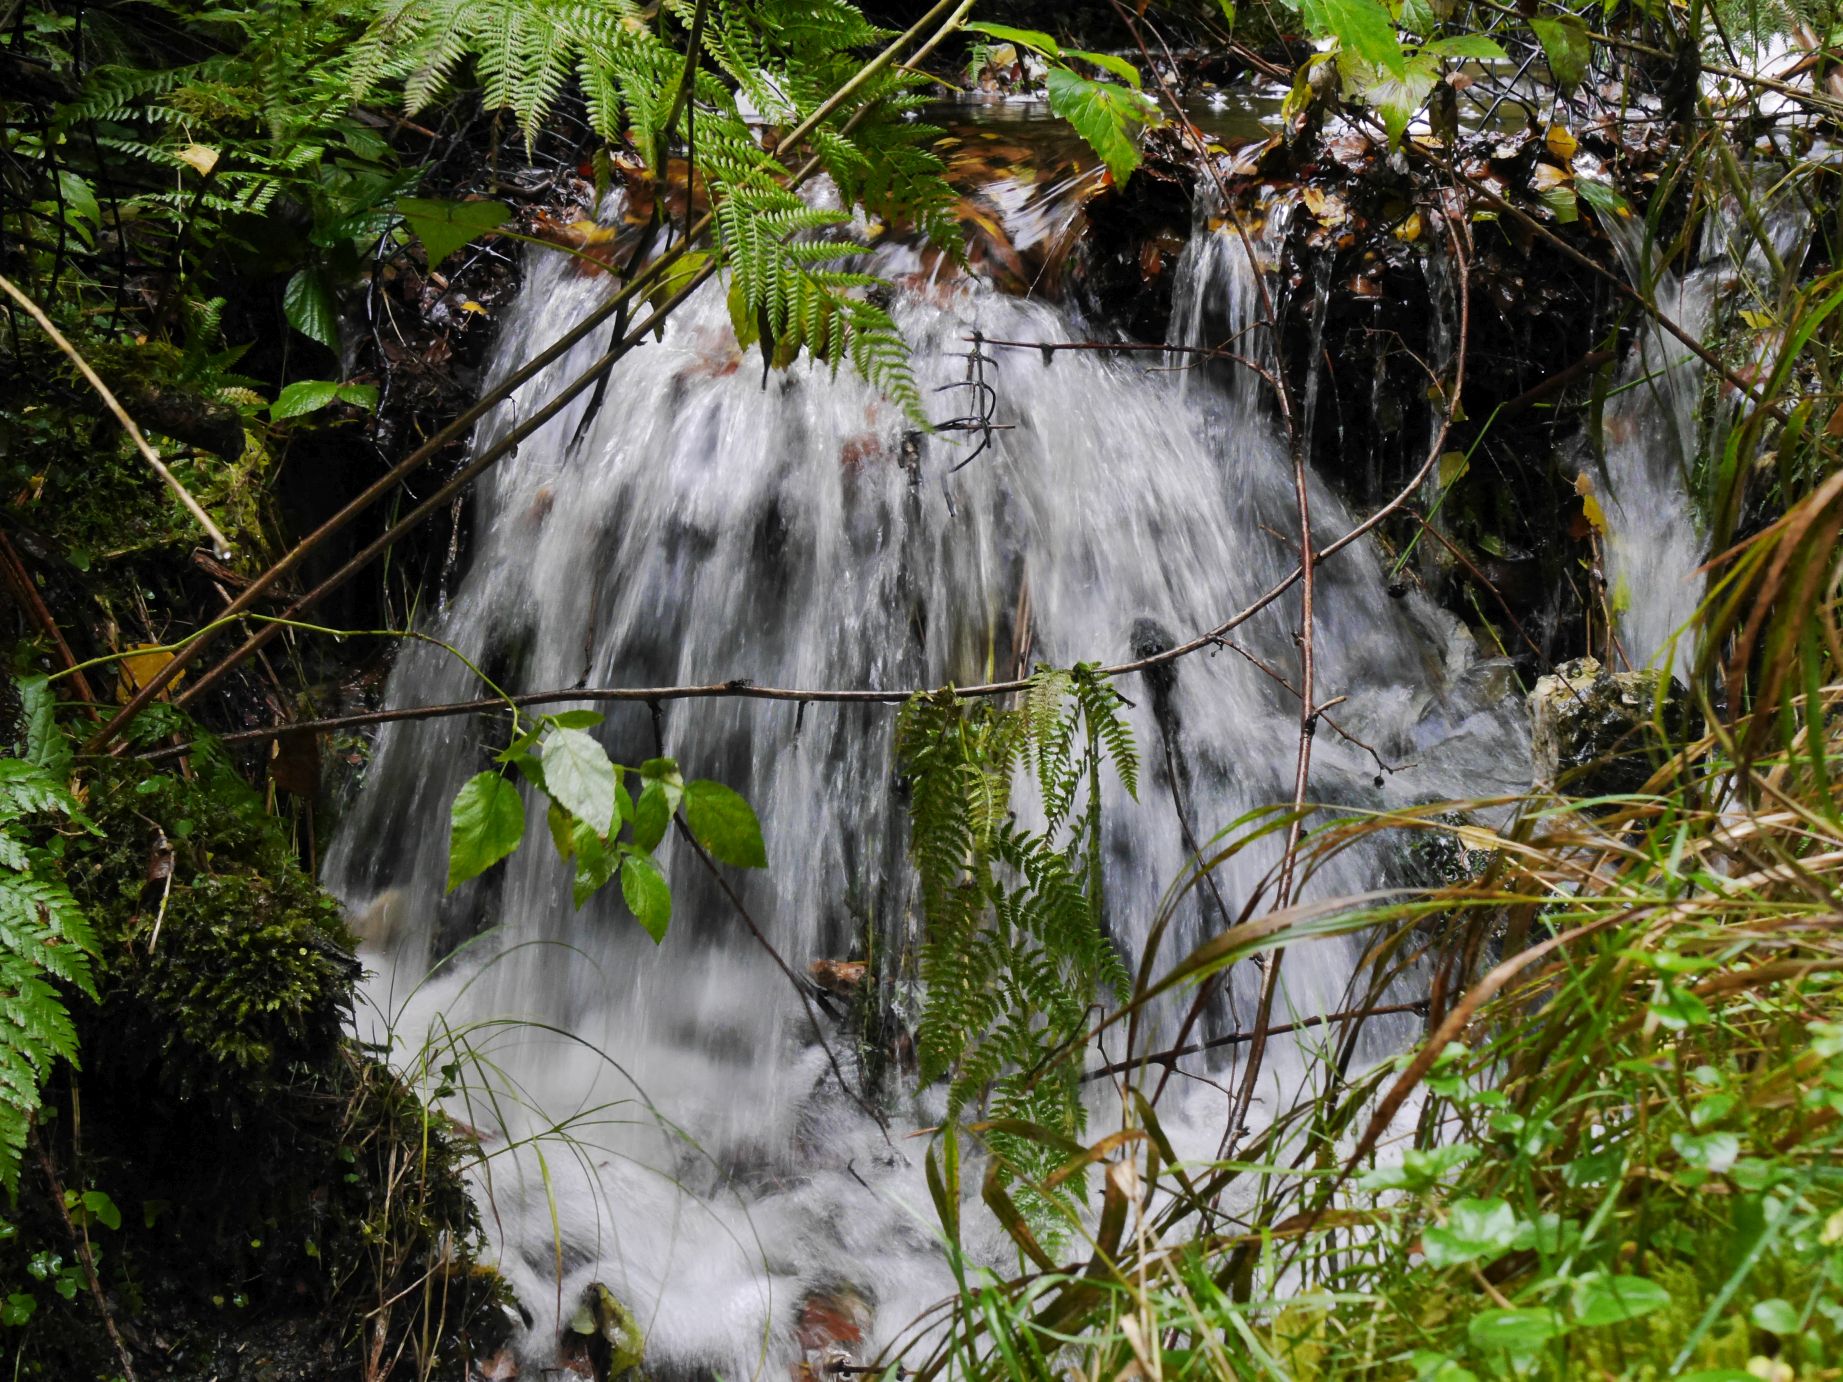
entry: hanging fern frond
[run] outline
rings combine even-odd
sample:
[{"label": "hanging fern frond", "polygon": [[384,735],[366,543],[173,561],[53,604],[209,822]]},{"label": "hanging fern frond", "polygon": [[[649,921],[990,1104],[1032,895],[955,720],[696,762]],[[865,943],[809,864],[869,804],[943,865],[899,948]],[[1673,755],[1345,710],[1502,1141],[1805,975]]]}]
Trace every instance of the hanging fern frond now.
[{"label": "hanging fern frond", "polygon": [[[916,1032],[922,1079],[948,1078],[951,1115],[979,1105],[996,1119],[1018,1119],[1074,1137],[1085,1123],[1077,1072],[1070,1061],[1045,1063],[1044,1057],[1080,1037],[1101,991],[1124,994],[1130,981],[1104,925],[1100,862],[1102,759],[1111,758],[1129,792],[1136,790],[1136,755],[1117,693],[1087,666],[1069,671],[1040,669],[1015,708],[961,700],[948,692],[919,696],[905,704],[897,730],[897,753],[910,787],[911,847],[920,877],[925,929],[919,957],[926,998]],[[1033,1186],[1052,1170],[1059,1154],[1039,1140],[996,1133],[989,1140],[1004,1184],[1018,1186],[1018,1202],[1042,1236],[1054,1237],[1060,1215]],[[1024,774],[1036,783],[1048,825],[1035,831],[1020,824],[1013,810],[1012,786]]]},{"label": "hanging fern frond", "polygon": [[89,957],[96,949],[90,925],[58,874],[54,860],[31,838],[31,820],[48,815],[81,819],[78,804],[64,785],[70,753],[52,718],[50,693],[42,677],[21,682],[27,738],[21,755],[0,758],[0,1186],[14,1192],[31,1122],[40,1107],[43,1087],[60,1061],[78,1063],[77,1036],[57,982],[94,997]]}]

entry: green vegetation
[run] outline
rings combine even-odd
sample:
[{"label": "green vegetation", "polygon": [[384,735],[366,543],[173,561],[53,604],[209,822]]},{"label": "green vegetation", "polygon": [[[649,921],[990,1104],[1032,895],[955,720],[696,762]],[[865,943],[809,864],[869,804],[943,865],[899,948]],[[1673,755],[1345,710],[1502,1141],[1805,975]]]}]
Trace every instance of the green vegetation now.
[{"label": "green vegetation", "polygon": [[[1015,703],[932,691],[904,705],[896,732],[924,913],[918,1078],[948,1086],[926,1169],[961,1293],[938,1340],[900,1360],[928,1377],[1579,1378],[1819,1381],[1843,1370],[1843,824],[1837,786],[1843,767],[1843,226],[1835,161],[1843,21],[1834,7],[1307,0],[1260,22],[1319,42],[1246,55],[1289,83],[1274,173],[1334,111],[1379,133],[1402,185],[1432,169],[1489,255],[1550,243],[1584,259],[1568,227],[1643,221],[1670,261],[1684,261],[1711,215],[1749,227],[1748,309],[1717,322],[1694,486],[1714,559],[1682,714],[1658,707],[1633,793],[1527,797],[1489,832],[1454,802],[1383,814],[1263,811],[1209,839],[1153,924],[1255,842],[1289,838],[1268,913],[1241,918],[1168,971],[1114,949],[1102,883],[1103,777],[1136,796],[1138,763],[1114,686],[1091,667],[1039,672]],[[840,0],[301,0],[225,4],[0,2],[0,77],[15,91],[0,147],[0,449],[16,714],[0,769],[0,1326],[21,1377],[124,1376],[144,1343],[118,1316],[182,1339],[203,1376],[256,1340],[303,1375],[458,1376],[507,1329],[506,1290],[471,1262],[482,1228],[461,1177],[485,1153],[352,1039],[353,937],[306,867],[284,802],[185,712],[160,703],[109,726],[110,704],[171,675],[260,598],[294,597],[305,562],[282,474],[378,443],[399,359],[358,325],[385,283],[429,285],[462,315],[489,311],[451,283],[505,242],[546,239],[506,171],[580,116],[567,162],[593,194],[646,188],[647,205],[610,268],[618,352],[712,276],[724,281],[736,340],[770,367],[850,364],[918,424],[928,415],[880,281],[854,268],[865,230],[902,225],[953,257],[964,237],[926,103],[936,49],[973,28],[976,70],[1004,50],[1126,189],[1170,112],[1133,5],[1107,41],[981,21],[958,3],[906,7],[903,32]],[[1365,1013],[1319,1027],[1308,1098],[1214,1160],[1180,1162],[1160,1122],[1154,1053],[1132,1052],[1114,1073],[1122,1124],[1089,1144],[1089,1040],[1251,958],[1330,933],[1368,937],[1365,1010],[1411,973],[1435,978],[1422,1036],[1376,1069],[1355,1061]],[[765,868],[762,827],[743,798],[664,759],[613,763],[585,710],[525,717],[511,701],[509,743],[453,802],[448,888],[479,879],[522,845],[531,787],[578,905],[615,880],[637,923],[663,942],[673,899],[653,853],[675,825],[716,867]],[[1454,157],[1457,98],[1479,63],[1547,72],[1522,131],[1551,153],[1538,223],[1493,191],[1539,155]],[[1437,885],[1353,903],[1295,903],[1292,880],[1377,837],[1456,861]],[[220,730],[277,718],[326,689],[307,626],[258,611],[249,625],[303,635],[284,659],[192,705]],[[1652,110],[1673,130],[1662,170],[1628,150],[1576,165],[1577,127]],[[1799,38],[1808,87],[1749,73],[1735,36]],[[989,1211],[1017,1249],[1015,1274],[975,1269],[966,1215]],[[1645,285],[1605,302],[1607,354],[1661,308]],[[1767,190],[1806,208],[1791,258],[1764,233]],[[1245,20],[1228,4],[1178,15],[1224,53]],[[432,459],[465,429],[450,413],[403,423]],[[424,589],[400,571],[357,599],[415,609]],[[1577,597],[1593,652],[1620,596]],[[1600,441],[1611,372],[1598,373],[1580,421]],[[377,475],[327,481],[330,511]],[[840,197],[817,207],[800,190],[824,173]],[[1800,122],[1776,154],[1760,143],[1792,111]],[[983,1157],[980,1211],[960,1180]],[[192,552],[215,527],[231,550]]]}]

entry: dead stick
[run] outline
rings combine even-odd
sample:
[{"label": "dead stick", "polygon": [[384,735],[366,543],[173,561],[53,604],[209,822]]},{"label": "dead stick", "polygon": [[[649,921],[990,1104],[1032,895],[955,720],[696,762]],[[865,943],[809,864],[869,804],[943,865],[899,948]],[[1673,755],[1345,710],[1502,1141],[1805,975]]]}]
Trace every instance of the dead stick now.
[{"label": "dead stick", "polygon": [[[1239,1032],[1221,1037],[1121,1061],[1084,1073],[1081,1081],[1089,1082],[1138,1070],[1149,1065],[1161,1065],[1172,1069],[1181,1057],[1206,1051],[1250,1042],[1254,1039],[1254,1032]],[[1413,1002],[1344,1011],[1268,1028],[1268,1036],[1278,1035],[1356,1019],[1408,1013],[1424,1013],[1428,1001],[1424,999]]]}]

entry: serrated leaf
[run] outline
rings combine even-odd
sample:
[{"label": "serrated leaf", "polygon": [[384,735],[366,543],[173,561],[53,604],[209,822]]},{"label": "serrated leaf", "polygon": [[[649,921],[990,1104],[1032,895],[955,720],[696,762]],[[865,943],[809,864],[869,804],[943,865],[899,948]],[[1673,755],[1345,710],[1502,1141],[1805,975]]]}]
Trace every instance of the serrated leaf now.
[{"label": "serrated leaf", "polygon": [[621,870],[621,883],[623,896],[631,912],[656,943],[663,941],[669,924],[672,906],[670,888],[662,872],[647,853],[632,849],[624,849]]},{"label": "serrated leaf", "polygon": [[634,841],[639,848],[650,853],[662,840],[669,825],[673,809],[667,799],[665,787],[658,780],[646,783],[636,803],[634,817]]},{"label": "serrated leaf", "polygon": [[1140,92],[1111,83],[1090,80],[1061,67],[1051,69],[1046,77],[1051,111],[1068,122],[1108,167],[1116,184],[1124,186],[1141,160],[1136,137],[1157,118],[1156,106]]},{"label": "serrated leaf", "polygon": [[553,725],[561,729],[585,730],[597,727],[604,722],[605,717],[601,713],[585,709],[579,709],[561,712],[547,717]]},{"label": "serrated leaf", "polygon": [[402,198],[396,208],[425,247],[429,268],[436,267],[451,254],[476,238],[497,229],[512,217],[512,209],[499,201],[450,201],[420,198]]},{"label": "serrated leaf", "polygon": [[337,400],[341,386],[334,381],[322,380],[302,380],[285,386],[268,410],[272,420],[278,421],[311,413],[326,407]]},{"label": "serrated leaf", "polygon": [[1438,79],[1437,65],[1430,59],[1418,56],[1394,70],[1386,70],[1361,87],[1362,95],[1382,119],[1391,144],[1399,145],[1409,124],[1429,95]]},{"label": "serrated leaf", "polygon": [[369,411],[375,411],[379,398],[379,390],[375,385],[355,384],[340,384],[337,391],[337,401]]},{"label": "serrated leaf", "polygon": [[1493,40],[1483,35],[1469,34],[1436,39],[1422,46],[1420,52],[1433,56],[1484,61],[1504,60],[1506,55],[1502,47]]},{"label": "serrated leaf", "polygon": [[743,797],[724,785],[712,781],[696,780],[686,784],[683,805],[686,824],[700,844],[717,860],[738,867],[765,868],[767,863],[760,825],[753,809]]},{"label": "serrated leaf", "polygon": [[571,832],[577,865],[572,882],[572,903],[577,910],[597,891],[612,879],[620,862],[620,854],[585,822],[576,821]]},{"label": "serrated leaf", "polygon": [[1555,83],[1565,92],[1580,84],[1587,74],[1591,59],[1591,41],[1587,27],[1580,19],[1570,16],[1559,18],[1539,16],[1530,18],[1529,23],[1539,40]]},{"label": "serrated leaf", "polygon": [[332,289],[320,271],[304,268],[293,273],[284,289],[283,300],[284,315],[289,324],[309,338],[336,352],[339,348],[338,317]]},{"label": "serrated leaf", "polygon": [[450,858],[447,891],[479,875],[516,850],[522,839],[525,823],[524,802],[517,788],[498,774],[490,771],[473,776],[458,792],[451,810]]},{"label": "serrated leaf", "polygon": [[981,21],[969,21],[963,28],[983,33],[991,37],[1032,49],[1053,58],[1062,56],[1062,51],[1055,39],[1045,33]]},{"label": "serrated leaf", "polygon": [[580,729],[558,728],[544,739],[541,751],[545,785],[551,797],[603,838],[610,834],[615,818],[615,769],[599,742]]},{"label": "serrated leaf", "polygon": [[1336,38],[1341,49],[1364,62],[1399,77],[1406,72],[1406,57],[1398,38],[1394,19],[1379,0],[1302,0],[1300,8],[1309,26],[1322,35]]},{"label": "serrated leaf", "polygon": [[1136,66],[1122,58],[1114,55],[1076,49],[1064,50],[1063,56],[1087,62],[1119,77],[1135,89],[1142,88],[1142,77]]},{"label": "serrated leaf", "polygon": [[1584,1326],[1593,1327],[1627,1322],[1669,1307],[1671,1295],[1663,1286],[1646,1278],[1593,1272],[1578,1279],[1572,1288],[1572,1305],[1577,1321]]}]

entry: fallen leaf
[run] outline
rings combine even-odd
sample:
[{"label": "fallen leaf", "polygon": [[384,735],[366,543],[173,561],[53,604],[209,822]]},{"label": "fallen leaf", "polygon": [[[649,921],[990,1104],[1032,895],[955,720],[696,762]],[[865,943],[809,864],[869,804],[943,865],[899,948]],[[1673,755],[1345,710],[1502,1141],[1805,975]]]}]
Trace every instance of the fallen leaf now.
[{"label": "fallen leaf", "polygon": [[[121,678],[117,699],[125,703],[155,678],[173,658],[173,653],[157,645],[146,644],[130,647],[119,663]],[[184,680],[185,672],[180,672],[161,693],[163,698],[175,685]]]},{"label": "fallen leaf", "polygon": [[198,172],[201,176],[208,175],[214,169],[219,157],[218,151],[208,146],[194,143],[179,151],[177,157]]},{"label": "fallen leaf", "polygon": [[1564,166],[1569,165],[1579,147],[1578,139],[1565,127],[1557,125],[1549,128],[1545,140],[1545,144],[1549,152]]}]

